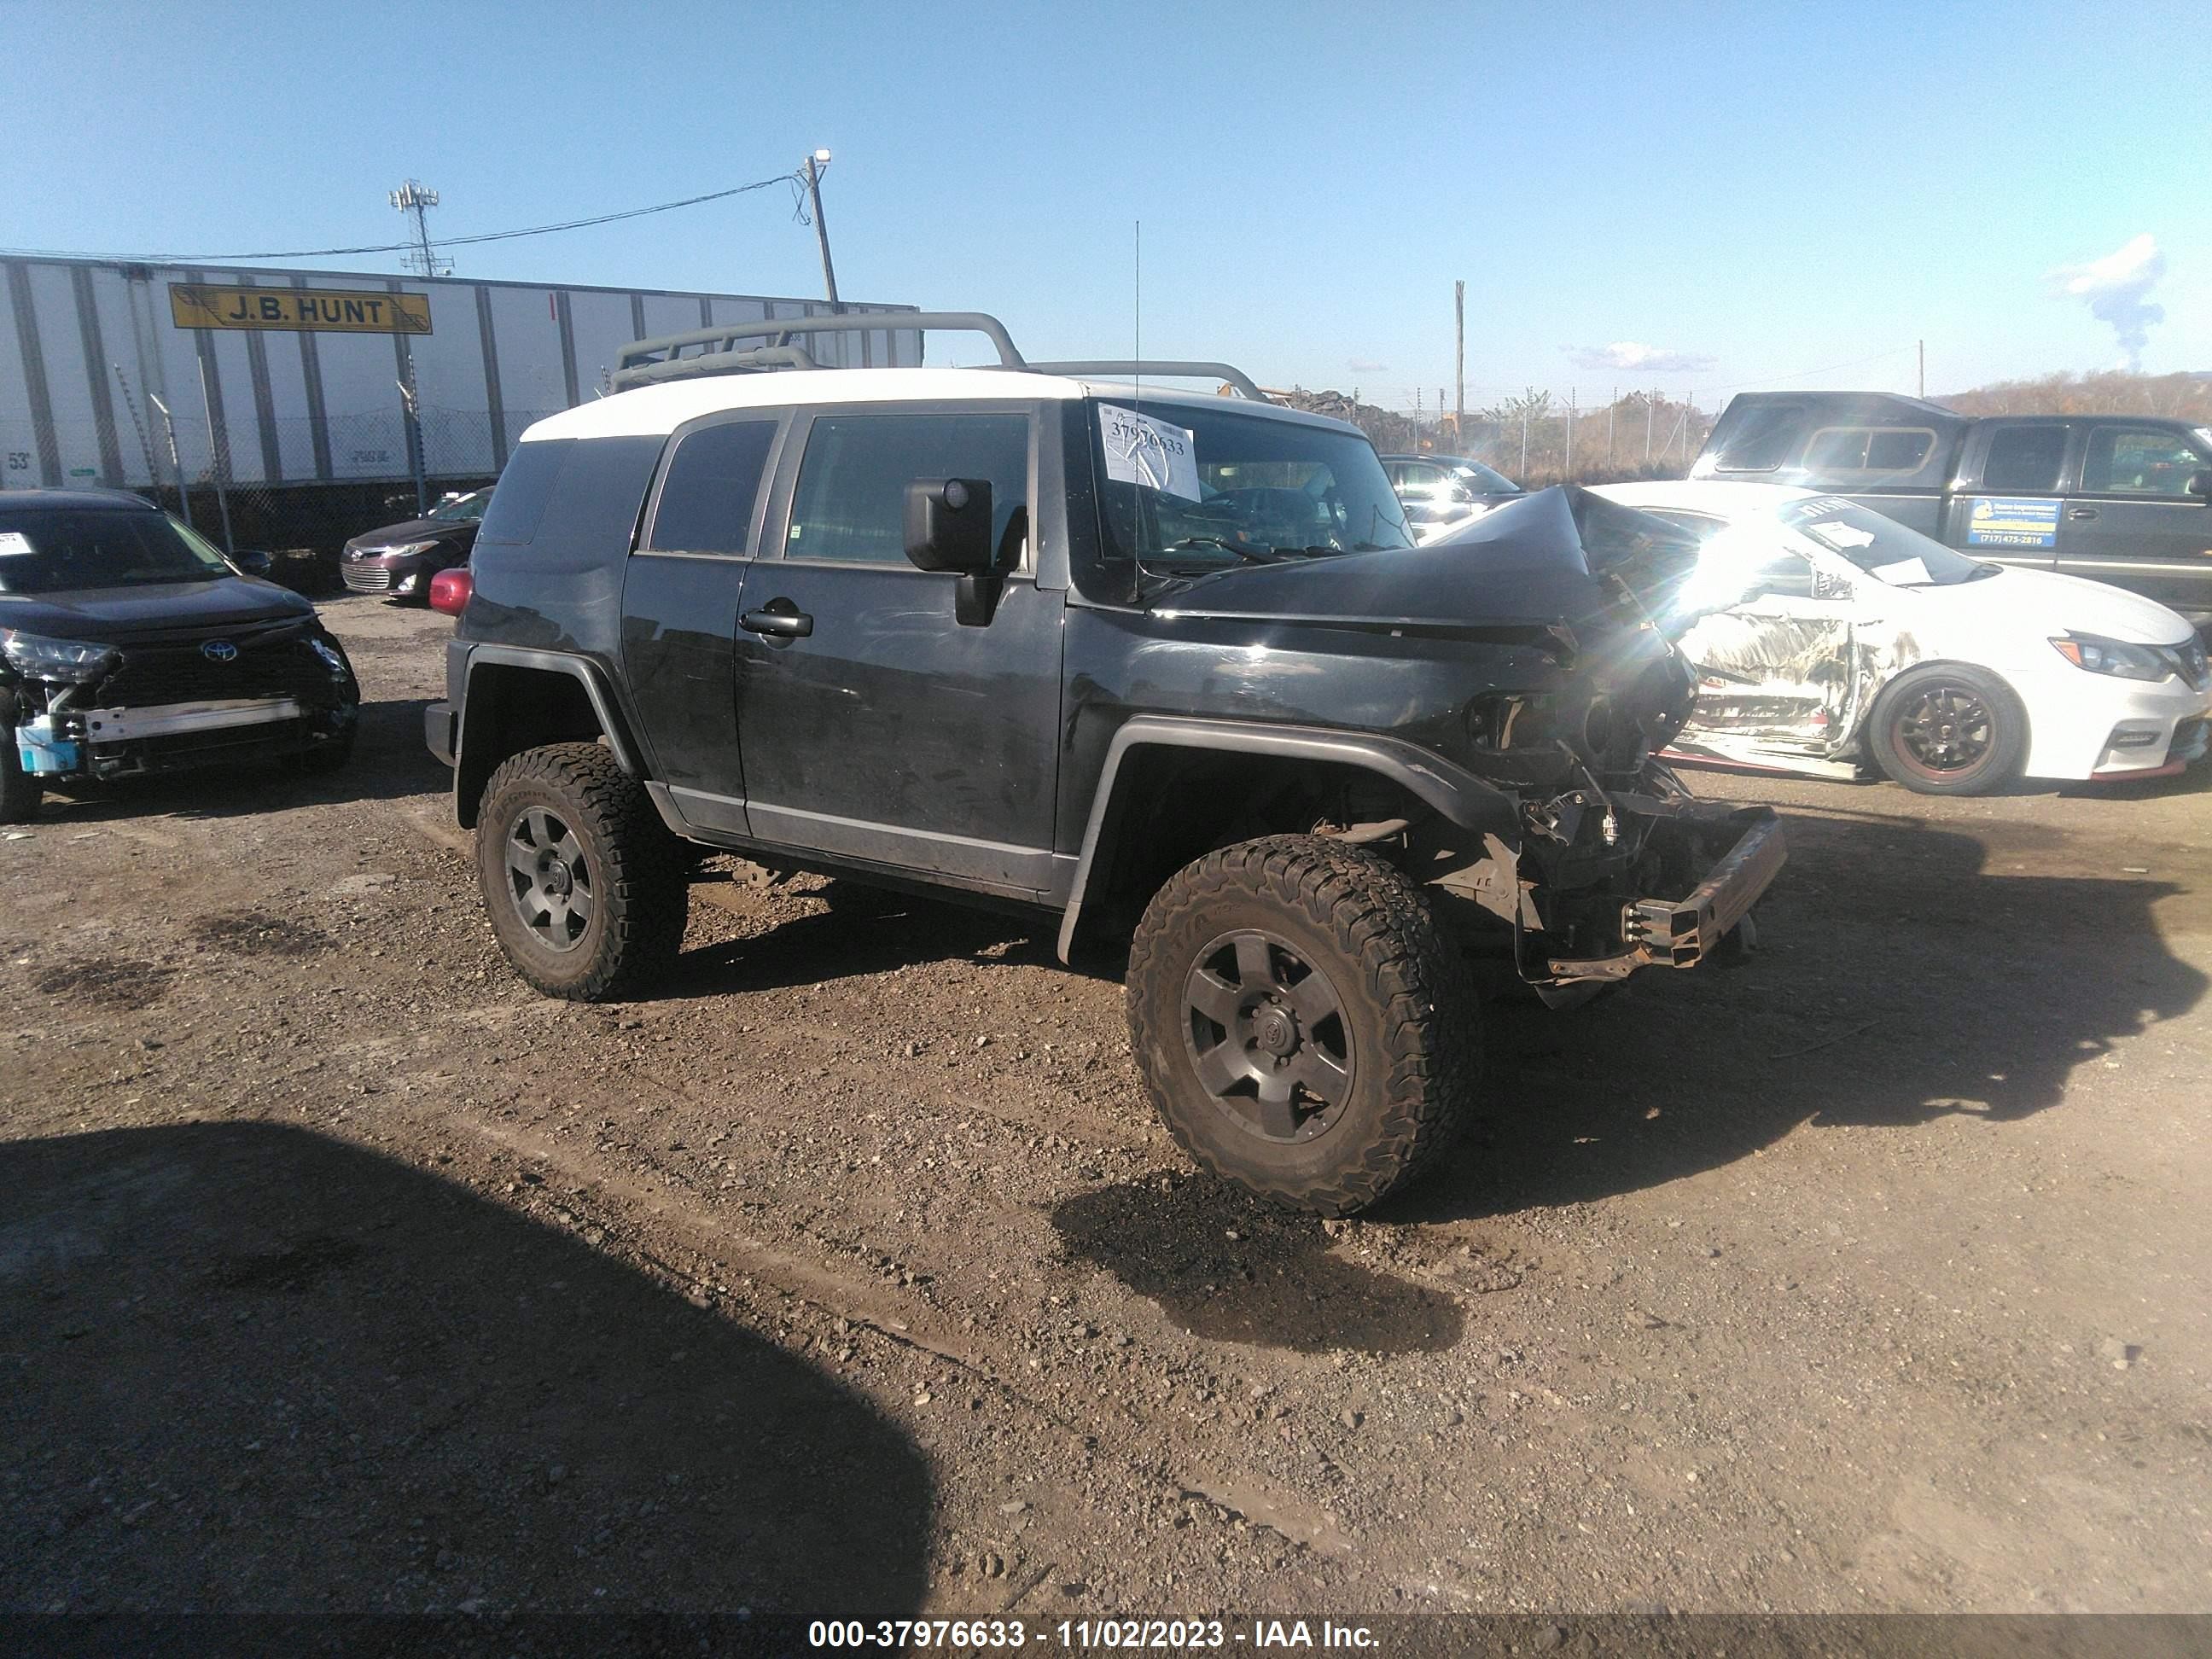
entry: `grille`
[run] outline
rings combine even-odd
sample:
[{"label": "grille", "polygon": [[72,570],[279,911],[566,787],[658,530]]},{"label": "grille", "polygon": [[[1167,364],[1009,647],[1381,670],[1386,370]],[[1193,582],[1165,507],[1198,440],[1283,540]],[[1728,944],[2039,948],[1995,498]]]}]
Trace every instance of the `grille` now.
[{"label": "grille", "polygon": [[382,567],[349,564],[342,567],[343,578],[348,588],[355,592],[388,592],[393,580],[390,570]]},{"label": "grille", "polygon": [[[99,700],[104,706],[133,708],[225,698],[292,696],[313,706],[329,703],[334,689],[330,669],[309,646],[309,632],[295,622],[226,629],[202,627],[179,638],[175,632],[122,645],[123,664],[100,686]],[[214,661],[201,653],[200,645],[207,640],[227,640],[238,647],[238,656],[227,662]]]}]

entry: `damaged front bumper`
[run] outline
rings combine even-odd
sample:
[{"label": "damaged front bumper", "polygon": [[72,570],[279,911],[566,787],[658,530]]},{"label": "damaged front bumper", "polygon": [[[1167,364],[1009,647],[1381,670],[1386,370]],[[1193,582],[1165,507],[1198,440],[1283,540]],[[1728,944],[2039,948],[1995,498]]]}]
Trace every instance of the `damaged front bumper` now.
[{"label": "damaged front bumper", "polygon": [[1683,799],[1663,802],[1620,801],[1632,810],[1663,805],[1669,820],[1695,838],[1709,842],[1732,830],[1735,839],[1694,888],[1680,898],[1636,897],[1621,905],[1620,932],[1625,949],[1600,957],[1548,957],[1548,980],[1561,985],[1618,981],[1646,966],[1694,967],[1711,955],[1723,939],[1740,926],[1786,862],[1786,844],[1781,819],[1770,807],[1733,808],[1723,804]]},{"label": "damaged front bumper", "polygon": [[343,738],[355,722],[356,709],[350,703],[313,708],[295,696],[209,700],[141,708],[65,708],[45,713],[16,726],[14,735],[21,768],[28,775],[58,781],[73,778],[108,778],[183,769],[235,760],[281,757],[308,751]]}]

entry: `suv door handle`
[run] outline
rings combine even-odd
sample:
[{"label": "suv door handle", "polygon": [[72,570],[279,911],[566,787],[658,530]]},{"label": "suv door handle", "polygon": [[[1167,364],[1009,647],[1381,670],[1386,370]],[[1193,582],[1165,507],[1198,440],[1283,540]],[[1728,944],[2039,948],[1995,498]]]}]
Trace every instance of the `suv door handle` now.
[{"label": "suv door handle", "polygon": [[761,608],[743,613],[739,620],[739,627],[759,635],[787,638],[802,638],[811,636],[814,621],[811,615],[798,611],[790,600],[779,599]]},{"label": "suv door handle", "polygon": [[2068,516],[2070,520],[2094,520],[2100,516],[2097,508],[2085,507],[2076,507],[2069,510]]}]

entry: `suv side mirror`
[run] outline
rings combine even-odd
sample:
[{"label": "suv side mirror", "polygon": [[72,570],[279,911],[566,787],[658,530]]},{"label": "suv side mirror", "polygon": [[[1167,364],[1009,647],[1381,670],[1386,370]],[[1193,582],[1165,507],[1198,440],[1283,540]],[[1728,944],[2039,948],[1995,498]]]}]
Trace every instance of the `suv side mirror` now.
[{"label": "suv side mirror", "polygon": [[1024,519],[1018,508],[1003,545],[994,546],[991,535],[994,515],[993,490],[988,479],[914,480],[907,487],[904,505],[904,544],[908,558],[922,571],[956,573],[955,617],[962,626],[988,626],[1020,542],[1012,532]]},{"label": "suv side mirror", "polygon": [[2197,471],[2190,478],[2185,487],[2187,494],[2212,502],[2212,469]]},{"label": "suv side mirror", "polygon": [[263,550],[240,550],[230,556],[230,561],[241,573],[249,576],[267,578],[273,568],[273,556],[270,552]]},{"label": "suv side mirror", "polygon": [[910,561],[920,569],[976,577],[998,574],[995,549],[992,542],[993,499],[991,485],[988,480],[952,478],[941,480],[917,479],[907,484],[904,502],[904,550]]}]

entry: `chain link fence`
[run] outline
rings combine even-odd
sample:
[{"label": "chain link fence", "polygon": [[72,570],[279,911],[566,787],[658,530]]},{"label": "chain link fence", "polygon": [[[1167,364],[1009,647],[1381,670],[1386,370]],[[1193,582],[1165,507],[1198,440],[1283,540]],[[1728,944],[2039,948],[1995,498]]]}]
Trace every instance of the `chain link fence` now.
[{"label": "chain link fence", "polygon": [[524,429],[553,410],[507,411],[497,420],[485,411],[428,406],[315,417],[275,418],[242,428],[212,430],[202,412],[124,404],[105,433],[90,422],[58,422],[44,439],[0,422],[0,477],[12,489],[41,484],[128,489],[147,497],[228,549],[270,551],[279,580],[308,592],[338,591],[337,554],[348,538],[420,515],[447,495],[489,485]]},{"label": "chain link fence", "polygon": [[1394,394],[1390,404],[1367,404],[1355,392],[1287,391],[1273,394],[1296,406],[1359,425],[1383,454],[1455,454],[1483,463],[1531,489],[1565,482],[1585,483],[1683,477],[1704,443],[1719,412],[1700,408],[1688,397],[1638,390],[1592,404],[1578,390],[1559,392],[1532,387],[1502,396],[1486,389],[1493,400],[1478,408],[1471,397],[1463,423],[1443,401]]}]

